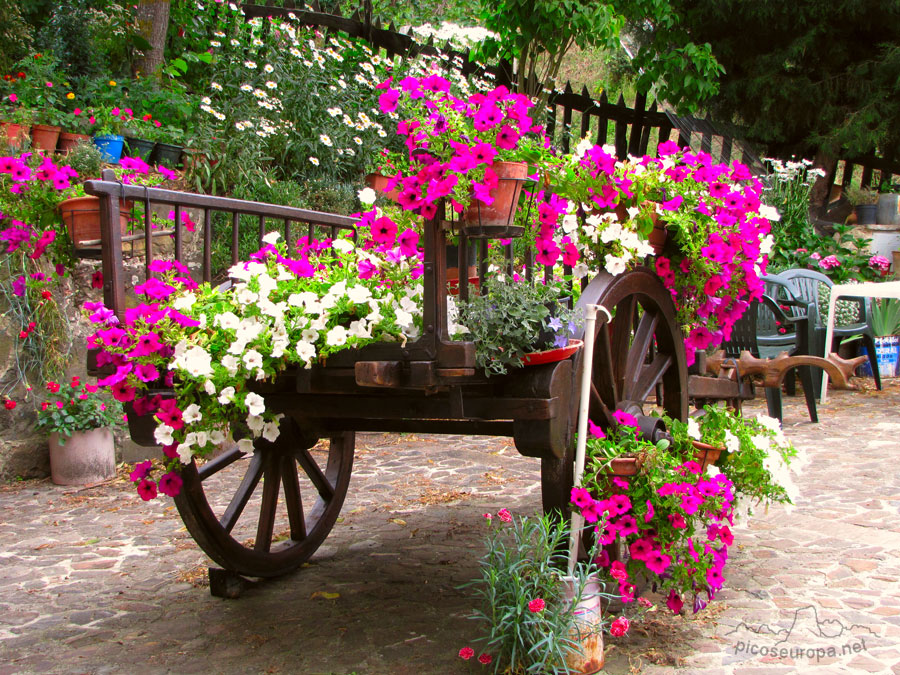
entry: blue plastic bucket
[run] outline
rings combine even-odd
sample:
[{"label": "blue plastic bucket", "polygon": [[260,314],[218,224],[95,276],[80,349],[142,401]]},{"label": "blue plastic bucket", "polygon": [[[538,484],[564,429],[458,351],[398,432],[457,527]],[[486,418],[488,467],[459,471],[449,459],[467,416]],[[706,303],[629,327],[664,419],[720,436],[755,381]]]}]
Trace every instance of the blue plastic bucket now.
[{"label": "blue plastic bucket", "polygon": [[[898,366],[900,366],[900,337],[896,336],[887,336],[885,337],[875,337],[876,349],[876,358],[878,365],[880,377],[894,377],[898,375]],[[867,360],[859,368],[860,375],[871,376],[873,375],[870,364]],[[860,355],[869,355],[865,347],[861,347]]]},{"label": "blue plastic bucket", "polygon": [[106,162],[113,164],[118,164],[122,154],[124,142],[124,137],[120,135],[102,135],[93,137],[93,142],[100,152]]}]

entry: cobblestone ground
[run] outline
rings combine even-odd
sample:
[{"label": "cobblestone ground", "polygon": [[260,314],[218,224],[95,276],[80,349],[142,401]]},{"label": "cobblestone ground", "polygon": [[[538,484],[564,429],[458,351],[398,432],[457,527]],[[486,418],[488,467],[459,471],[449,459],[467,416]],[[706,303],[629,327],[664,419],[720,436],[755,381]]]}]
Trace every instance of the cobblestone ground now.
[{"label": "cobblestone ground", "polygon": [[[475,576],[481,548],[482,513],[506,507],[523,513],[539,509],[538,461],[521,457],[507,439],[368,434],[358,437],[355,470],[341,520],[309,565],[285,578],[257,584],[236,601],[211,597],[204,583],[207,560],[187,534],[170,501],[141,502],[124,478],[93,488],[63,488],[42,480],[0,487],[0,675],[15,673],[359,673],[463,673],[487,670],[458,660],[455,653],[477,635],[478,625],[466,618],[473,606],[471,592],[458,587]],[[717,602],[696,616],[677,618],[658,611],[623,639],[608,639],[607,673],[900,672],[900,518],[900,387],[895,379],[885,392],[834,392],[820,409],[820,425],[809,424],[801,399],[786,399],[785,432],[811,459],[799,482],[803,498],[792,512],[773,507],[737,530],[725,588]]]}]

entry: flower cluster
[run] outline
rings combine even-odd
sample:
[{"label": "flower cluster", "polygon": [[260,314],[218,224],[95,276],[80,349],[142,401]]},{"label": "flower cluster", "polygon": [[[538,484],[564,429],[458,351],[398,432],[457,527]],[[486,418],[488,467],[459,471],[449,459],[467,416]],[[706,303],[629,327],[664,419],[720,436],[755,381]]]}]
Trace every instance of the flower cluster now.
[{"label": "flower cluster", "polygon": [[51,381],[46,384],[47,397],[41,404],[37,416],[37,427],[69,437],[73,432],[108,427],[123,423],[121,406],[115,401],[111,401],[100,392],[98,386],[84,383],[76,376],[67,382],[59,383]]},{"label": "flower cluster", "polygon": [[501,85],[485,93],[468,93],[464,99],[453,94],[451,80],[438,73],[432,73],[421,77],[408,76],[396,81],[392,77],[377,86],[381,90],[379,105],[383,113],[400,115],[396,132],[404,139],[405,151],[392,157],[391,165],[396,169],[385,191],[399,189],[398,201],[403,208],[421,213],[427,219],[437,214],[438,201],[447,197],[456,213],[463,213],[473,199],[489,206],[493,201],[492,191],[500,182],[494,164],[504,161],[518,161],[535,154],[545,141],[529,115],[533,102],[525,96],[513,93]]},{"label": "flower cluster", "polygon": [[[98,366],[114,366],[115,372],[98,383],[110,389],[117,400],[131,404],[135,416],[154,414],[158,424],[154,436],[164,448],[170,470],[190,462],[194,455],[204,456],[228,439],[238,440],[241,447],[250,452],[254,438],[277,439],[280,416],[267,410],[264,397],[252,389],[252,383],[276,377],[289,366],[306,367],[338,351],[378,341],[406,341],[420,335],[422,287],[408,281],[420,266],[418,250],[407,256],[396,248],[384,250],[369,240],[357,249],[349,238],[314,241],[300,240],[291,254],[275,232],[264,237],[265,246],[248,261],[231,267],[230,274],[237,283],[228,291],[194,283],[185,267],[178,262],[154,261],[149,269],[156,275],[135,288],[146,302],[127,311],[123,323],[98,302],[84,305],[98,328],[88,343],[99,349]],[[158,386],[174,388],[174,396],[151,395],[147,390]],[[149,494],[149,476],[143,475],[144,494]]]}]

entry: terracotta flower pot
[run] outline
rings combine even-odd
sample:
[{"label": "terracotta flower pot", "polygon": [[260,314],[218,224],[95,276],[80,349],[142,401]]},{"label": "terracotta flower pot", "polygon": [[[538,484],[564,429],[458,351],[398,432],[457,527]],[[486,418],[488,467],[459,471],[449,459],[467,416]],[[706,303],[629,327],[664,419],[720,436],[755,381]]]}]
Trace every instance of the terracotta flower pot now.
[{"label": "terracotta flower pot", "polygon": [[34,124],[31,128],[32,145],[35,149],[42,150],[46,152],[55,152],[62,127],[38,124]]},{"label": "terracotta flower pot", "polygon": [[705,472],[706,468],[711,464],[715,464],[718,460],[724,448],[714,446],[694,440],[692,442],[695,449],[695,459],[701,466],[701,473]]},{"label": "terracotta flower pot", "polygon": [[6,144],[13,148],[17,149],[21,148],[25,140],[28,136],[28,128],[18,123],[6,122],[2,122],[0,125],[5,133]]},{"label": "terracotta flower pot", "polygon": [[80,142],[90,142],[91,138],[89,135],[62,131],[60,134],[57,146],[57,151],[61,153],[67,153],[74,149],[78,144]]},{"label": "terracotta flower pot", "polygon": [[51,475],[52,482],[61,485],[82,485],[98,482],[114,476],[116,471],[114,436],[109,428],[77,431],[67,438],[56,432],[52,433],[49,440]]},{"label": "terracotta flower pot", "polygon": [[[57,207],[66,226],[71,240],[76,248],[83,248],[83,242],[101,239],[100,218],[100,199],[95,196],[84,196],[63,201]],[[131,203],[120,199],[119,218],[121,231],[123,235],[127,230]]]},{"label": "terracotta flower pot", "polygon": [[655,255],[661,255],[666,244],[668,233],[666,226],[666,222],[659,217],[659,214],[653,213],[651,217],[653,221],[653,228],[648,237],[648,242],[653,248]]},{"label": "terracotta flower pot", "polygon": [[498,176],[498,185],[489,192],[494,201],[489,206],[474,197],[462,218],[462,228],[469,238],[504,238],[520,236],[524,233],[524,228],[515,226],[514,221],[520,194],[528,172],[528,165],[523,162],[498,162],[490,166]]},{"label": "terracotta flower pot", "polygon": [[385,190],[390,179],[389,177],[379,173],[370,173],[365,178],[365,184],[379,194],[385,194],[389,200],[396,202],[400,193],[400,188],[395,188],[387,193]]}]

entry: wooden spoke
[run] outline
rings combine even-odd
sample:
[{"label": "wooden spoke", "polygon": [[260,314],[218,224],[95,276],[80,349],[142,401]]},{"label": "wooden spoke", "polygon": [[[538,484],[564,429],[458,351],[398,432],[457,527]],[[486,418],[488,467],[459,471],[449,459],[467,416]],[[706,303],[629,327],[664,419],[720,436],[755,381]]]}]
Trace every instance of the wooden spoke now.
[{"label": "wooden spoke", "polygon": [[254,547],[258,551],[269,551],[273,534],[279,492],[280,476],[279,458],[270,453],[266,458],[263,482],[263,492],[260,507],[260,513]]},{"label": "wooden spoke", "polygon": [[303,512],[302,499],[296,461],[293,456],[281,457],[281,475],[284,491],[284,495],[291,533],[291,539],[295,541],[301,541],[307,537],[306,523]]},{"label": "wooden spoke", "polygon": [[674,363],[672,356],[661,354],[656,354],[650,364],[642,367],[637,381],[628,393],[626,397],[632,400],[645,401],[655,389],[657,384],[661,381],[664,375]]},{"label": "wooden spoke", "polygon": [[317,463],[308,450],[302,449],[296,452],[296,457],[301,466],[316,488],[321,498],[327,501],[334,495],[334,488]]},{"label": "wooden spoke", "polygon": [[197,470],[201,480],[205,480],[230,465],[234,462],[244,457],[247,454],[240,450],[236,444],[234,446],[222,454],[209,461]]},{"label": "wooden spoke", "polygon": [[226,532],[231,532],[260,480],[263,472],[263,456],[259,453],[255,453],[239,486],[220,521]]},{"label": "wooden spoke", "polygon": [[633,399],[632,395],[641,374],[642,367],[646,361],[653,342],[654,335],[658,321],[658,315],[651,311],[644,311],[635,330],[633,339],[628,353],[623,376],[623,384],[622,397],[628,399]]},{"label": "wooden spoke", "polygon": [[616,311],[613,323],[613,331],[611,345],[611,363],[617,393],[617,397],[621,397],[624,388],[625,366],[630,349],[633,327],[634,315],[637,304],[637,298],[633,295],[627,295],[616,307]]},{"label": "wooden spoke", "polygon": [[[595,352],[592,370],[592,384],[607,411],[614,410],[616,405],[617,395],[614,374],[612,367],[613,361],[610,336],[608,325],[601,325],[598,330],[595,346]],[[611,416],[609,422],[613,422]]]},{"label": "wooden spoke", "polygon": [[589,418],[601,424],[607,429],[614,424],[614,420],[612,412],[609,407],[605,404],[602,398],[598,392],[593,382],[591,382],[590,391]]},{"label": "wooden spoke", "polygon": [[[298,568],[317,550],[336,522],[348,487],[351,473],[355,438],[353,432],[335,432],[331,437],[324,471],[308,451],[319,439],[308,430],[301,429],[290,416],[281,421],[281,434],[276,442],[257,441],[248,463],[236,463],[243,455],[232,448],[200,469],[193,462],[182,470],[183,487],[175,502],[191,535],[209,556],[224,568],[249,576],[262,577],[278,576]],[[258,510],[246,508],[263,480]],[[279,534],[285,510],[291,537],[283,540]],[[226,491],[224,500],[211,498],[218,491]],[[279,507],[282,485],[285,509]],[[300,466],[309,478],[301,480]]]}]

